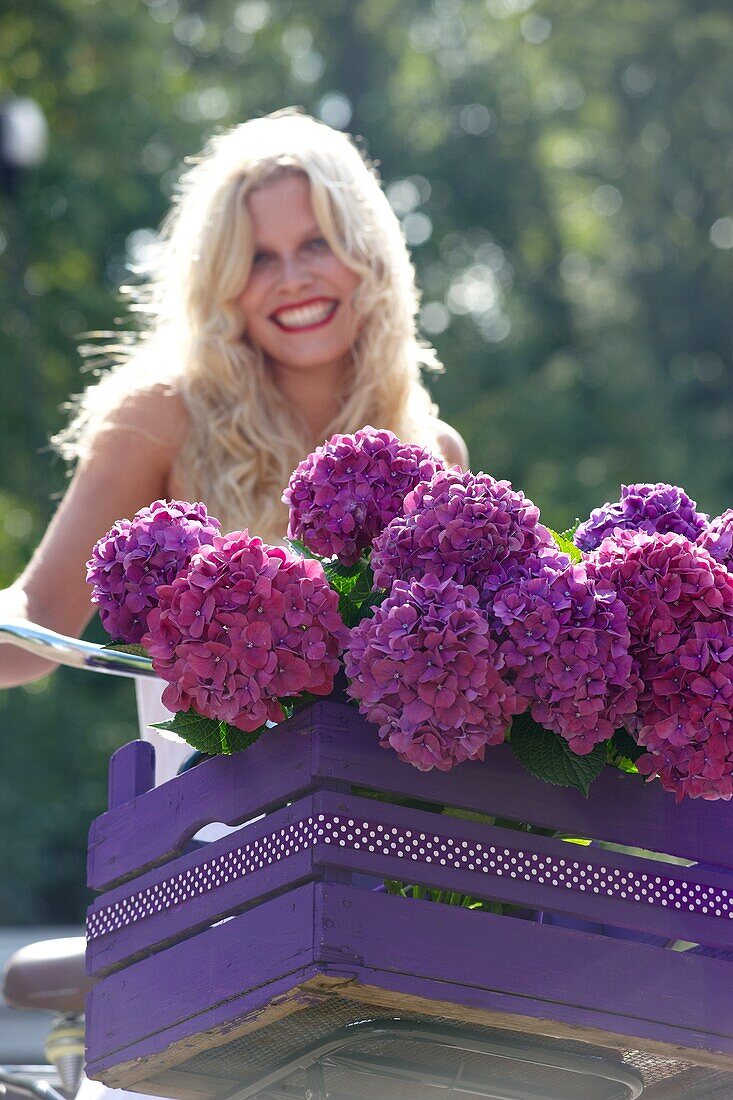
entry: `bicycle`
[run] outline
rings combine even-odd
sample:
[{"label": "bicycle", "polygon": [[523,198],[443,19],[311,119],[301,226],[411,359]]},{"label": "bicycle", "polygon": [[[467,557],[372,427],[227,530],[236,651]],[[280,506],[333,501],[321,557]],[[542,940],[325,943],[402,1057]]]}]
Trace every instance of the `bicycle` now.
[{"label": "bicycle", "polygon": [[[5,1088],[9,1100],[14,1100],[15,1095],[34,1096],[41,1100],[71,1100],[76,1093],[82,1074],[84,1051],[84,998],[92,983],[86,976],[84,963],[85,941],[83,937],[71,937],[27,945],[14,954],[7,965],[3,982],[3,994],[10,1007],[22,1009],[43,1009],[54,1013],[54,1021],[44,1049],[50,1065],[42,1077],[34,1077],[15,1068],[0,1066],[0,1096]],[[38,656],[67,666],[115,675],[130,676],[155,676],[148,658],[105,648],[96,644],[69,638],[30,622],[19,620],[0,624],[0,643],[14,644]]]}]

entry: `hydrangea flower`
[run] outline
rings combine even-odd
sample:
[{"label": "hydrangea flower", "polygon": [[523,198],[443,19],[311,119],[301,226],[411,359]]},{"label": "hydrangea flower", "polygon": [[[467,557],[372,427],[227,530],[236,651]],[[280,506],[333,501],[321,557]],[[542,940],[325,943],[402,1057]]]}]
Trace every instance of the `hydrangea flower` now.
[{"label": "hydrangea flower", "polygon": [[708,526],[698,535],[697,542],[703,547],[720,563],[729,569],[733,569],[733,509],[728,509],[719,516],[712,520]]},{"label": "hydrangea flower", "polygon": [[206,717],[222,720],[244,731],[253,731],[267,721],[279,722],[285,716],[278,699],[306,692],[322,696],[331,693],[347,632],[338,613],[338,597],[327,582],[320,563],[267,544],[243,531],[215,537],[211,546],[204,547],[192,559],[188,569],[159,591],[160,603],[149,615],[149,630],[143,639],[157,673],[168,682],[162,701],[172,712],[194,710]]},{"label": "hydrangea flower", "polygon": [[[733,757],[728,744],[731,740],[728,716],[732,702],[730,693],[733,664],[729,663],[719,666],[693,693],[693,697],[678,704],[674,713],[657,716],[642,728],[638,738],[649,751],[636,762],[641,774],[658,777],[664,789],[675,793],[679,802],[684,796],[709,800],[730,800],[733,795]],[[707,722],[714,723],[713,733],[706,735]],[[716,711],[722,720],[716,722]]]},{"label": "hydrangea flower", "polygon": [[680,535],[617,531],[613,538],[606,539],[593,556],[597,577],[614,587],[629,611],[630,650],[642,683],[635,716],[628,727],[640,745],[648,750],[637,764],[642,773],[658,776],[665,789],[675,792],[678,797],[731,798],[733,787],[733,576],[703,548]]},{"label": "hydrangea flower", "polygon": [[430,482],[421,483],[405,498],[403,513],[395,518],[375,540],[371,561],[376,585],[387,590],[396,579],[409,580],[430,574],[477,587],[482,608],[490,608],[495,592],[505,583],[538,570],[543,562],[560,564],[568,559],[557,551],[550,531],[539,522],[539,509],[519,491],[514,491],[508,481],[498,481],[486,474],[474,474],[454,469],[438,472]]},{"label": "hydrangea flower", "polygon": [[643,531],[649,533],[675,533],[683,535],[694,541],[707,524],[708,515],[697,512],[697,504],[680,487],[661,483],[640,483],[621,486],[621,499],[614,503],[608,502],[592,512],[588,520],[579,526],[574,537],[575,544],[583,551],[589,551],[598,547],[603,539],[618,529]]},{"label": "hydrangea flower", "polygon": [[421,447],[401,442],[392,432],[368,426],[352,435],[336,435],[301,462],[291,476],[282,500],[290,507],[288,537],[300,539],[314,552],[325,557],[336,555],[344,565],[354,564],[362,552],[400,511],[405,497],[419,482],[430,479],[438,469],[444,468],[442,461]]},{"label": "hydrangea flower", "polygon": [[169,584],[202,545],[210,545],[220,528],[219,520],[209,516],[203,503],[159,500],[137,512],[132,520],[120,519],[94,546],[90,560],[86,563],[88,583],[93,586],[91,601],[97,605],[103,626],[113,640],[139,644],[146,630],[148,613],[157,603],[157,590],[160,585]]},{"label": "hydrangea flower", "polygon": [[387,599],[370,619],[363,620],[352,630],[345,656],[346,673],[351,682],[347,692],[358,701],[361,713],[378,726],[381,743],[396,750],[400,758],[425,771],[435,768],[446,771],[464,760],[483,759],[485,746],[501,743],[513,715],[525,707],[503,675],[504,661],[499,645],[490,637],[488,618],[479,610],[477,589],[429,574],[420,580],[395,582]]},{"label": "hydrangea flower", "polygon": [[634,713],[640,684],[629,651],[630,639],[626,607],[613,590],[596,586],[591,565],[569,563],[563,570],[542,570],[539,574],[504,586],[495,599],[492,611],[504,628],[506,640],[502,647],[507,667],[516,671],[515,691],[529,700],[533,719],[566,739],[572,752],[584,754],[609,737]]}]

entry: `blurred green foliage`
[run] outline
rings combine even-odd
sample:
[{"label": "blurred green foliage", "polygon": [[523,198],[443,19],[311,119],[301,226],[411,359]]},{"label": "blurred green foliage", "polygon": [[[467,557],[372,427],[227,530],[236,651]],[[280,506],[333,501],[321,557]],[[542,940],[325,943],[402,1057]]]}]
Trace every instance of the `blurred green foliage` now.
[{"label": "blurred green foliage", "polygon": [[[449,369],[431,382],[444,415],[466,435],[474,466],[510,479],[540,504],[546,520],[559,530],[617,492],[621,481],[666,480],[682,484],[713,514],[733,502],[730,260],[733,253],[733,14],[726,0],[595,0],[321,0],[314,5],[278,0],[36,0],[0,11],[0,87],[3,95],[29,96],[43,108],[50,128],[49,157],[0,195],[0,340],[4,382],[0,421],[0,582],[12,581],[33,549],[65,484],[63,468],[42,449],[63,420],[59,405],[80,386],[77,344],[84,333],[113,328],[122,311],[115,290],[153,239],[183,156],[195,153],[211,131],[294,102],[357,135],[380,165],[391,203],[402,219],[424,291],[422,325]],[[86,904],[83,876],[86,824],[103,808],[108,753],[136,733],[131,686],[63,670],[50,679],[0,695],[3,735],[0,780],[0,923],[78,922]]]}]

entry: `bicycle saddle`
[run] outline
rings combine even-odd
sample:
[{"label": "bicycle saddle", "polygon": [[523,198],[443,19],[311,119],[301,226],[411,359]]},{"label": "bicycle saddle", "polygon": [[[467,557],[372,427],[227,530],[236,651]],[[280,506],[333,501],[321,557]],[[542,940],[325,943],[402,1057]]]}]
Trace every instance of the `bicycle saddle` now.
[{"label": "bicycle saddle", "polygon": [[85,1007],[85,996],[95,981],[85,973],[85,937],[70,937],[43,941],[28,945],[15,952],[8,962],[3,975],[2,992],[8,1005],[15,1008],[42,1009],[68,1014],[83,1014]]}]

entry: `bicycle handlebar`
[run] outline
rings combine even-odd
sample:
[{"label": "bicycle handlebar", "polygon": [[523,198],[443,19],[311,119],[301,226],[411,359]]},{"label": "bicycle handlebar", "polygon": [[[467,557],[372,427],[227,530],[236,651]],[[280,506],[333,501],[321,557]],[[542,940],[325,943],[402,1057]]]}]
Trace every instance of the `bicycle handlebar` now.
[{"label": "bicycle handlebar", "polygon": [[13,644],[39,657],[56,663],[97,672],[123,676],[155,677],[150,658],[136,654],[128,653],[62,635],[26,620],[18,619],[0,623],[0,643]]}]

